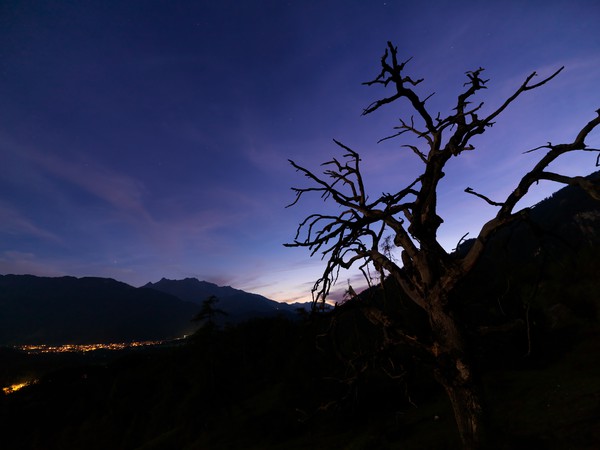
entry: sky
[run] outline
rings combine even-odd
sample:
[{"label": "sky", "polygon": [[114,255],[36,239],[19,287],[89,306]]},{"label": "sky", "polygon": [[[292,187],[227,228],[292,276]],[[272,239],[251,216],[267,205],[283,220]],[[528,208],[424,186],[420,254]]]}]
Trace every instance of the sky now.
[{"label": "sky", "polygon": [[[499,200],[542,154],[522,152],[549,142],[570,142],[600,106],[600,3],[594,0],[468,1],[203,0],[191,1],[0,1],[0,274],[68,275],[110,277],[137,286],[160,280],[192,277],[257,293],[282,302],[310,300],[310,290],[325,264],[304,249],[283,247],[294,238],[297,224],[308,214],[333,207],[316,198],[285,209],[295,198],[290,188],[307,186],[306,180],[289,165],[288,158],[317,171],[320,163],[340,154],[332,139],[338,139],[361,154],[367,189],[375,195],[399,190],[415,178],[419,161],[396,140],[376,143],[411,113],[406,103],[391,104],[368,116],[360,116],[364,107],[387,94],[383,88],[361,85],[377,76],[388,39],[397,46],[400,59],[413,58],[405,69],[414,78],[424,78],[417,91],[424,97],[435,92],[427,104],[432,114],[449,115],[469,71],[484,66],[489,88],[479,95],[487,112],[503,102],[533,70],[546,77],[564,64],[565,69],[553,82],[526,94],[498,118],[493,128],[473,141],[477,149],[451,161],[440,189],[441,242],[450,251],[464,234],[476,235],[478,228],[495,213],[495,208],[462,191],[467,187]],[[594,154],[566,158],[553,168],[567,174],[587,174],[596,170]],[[533,205],[561,186],[540,182],[528,200]],[[337,290],[346,288],[346,279],[360,285],[353,272],[341,274]],[[590,134],[586,144],[600,148],[600,132]]]}]

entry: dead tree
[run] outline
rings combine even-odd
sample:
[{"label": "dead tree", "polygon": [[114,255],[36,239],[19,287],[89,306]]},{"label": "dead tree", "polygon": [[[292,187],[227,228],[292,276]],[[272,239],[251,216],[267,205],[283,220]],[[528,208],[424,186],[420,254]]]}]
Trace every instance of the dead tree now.
[{"label": "dead tree", "polygon": [[[467,348],[461,322],[456,313],[456,304],[452,296],[457,286],[473,269],[490,239],[499,229],[524,218],[528,208],[517,209],[516,205],[539,180],[547,180],[581,187],[596,199],[600,199],[600,186],[581,176],[571,177],[549,171],[548,166],[563,154],[576,151],[600,152],[585,145],[585,138],[600,122],[600,109],[596,111],[597,116],[584,126],[570,143],[558,144],[549,143],[532,150],[544,152],[537,164],[522,177],[512,192],[503,201],[494,201],[485,195],[467,187],[465,191],[498,208],[496,214],[482,227],[469,251],[460,255],[446,251],[438,241],[438,229],[443,221],[437,211],[438,188],[446,165],[452,158],[473,150],[472,138],[485,132],[508,106],[524,93],[542,86],[557,76],[564,67],[535,83],[536,72],[530,74],[506,100],[487,115],[482,113],[483,102],[473,102],[476,93],[485,88],[488,80],[482,78],[483,68],[468,72],[464,92],[459,94],[452,114],[445,117],[431,115],[426,106],[426,98],[421,98],[414,88],[424,80],[416,80],[403,73],[407,62],[398,62],[397,49],[389,41],[381,62],[381,73],[365,85],[381,85],[392,91],[390,96],[377,100],[364,109],[363,115],[369,114],[388,104],[400,100],[408,101],[415,114],[408,119],[401,119],[394,134],[385,139],[409,135],[417,138],[419,145],[407,144],[402,147],[411,150],[422,163],[422,171],[407,185],[395,191],[374,197],[368,195],[361,172],[359,154],[339,141],[334,141],[343,151],[343,158],[334,158],[324,163],[324,174],[314,172],[290,160],[291,165],[311,181],[310,187],[292,188],[297,198],[288,206],[296,204],[304,194],[316,193],[340,206],[339,214],[311,214],[299,224],[294,240],[285,246],[308,248],[312,255],[320,254],[326,262],[323,274],[313,287],[314,303],[324,302],[341,269],[357,267],[364,271],[370,266],[396,280],[407,297],[426,312],[432,338],[432,342],[420,342],[398,330],[392,335],[400,342],[403,338],[412,346],[418,346],[435,360],[435,376],[446,392],[451,402],[464,449],[482,448],[482,403]],[[368,319],[392,331],[395,324],[383,311],[369,310]],[[384,241],[391,234],[393,242],[401,251],[401,262],[392,258]]]}]

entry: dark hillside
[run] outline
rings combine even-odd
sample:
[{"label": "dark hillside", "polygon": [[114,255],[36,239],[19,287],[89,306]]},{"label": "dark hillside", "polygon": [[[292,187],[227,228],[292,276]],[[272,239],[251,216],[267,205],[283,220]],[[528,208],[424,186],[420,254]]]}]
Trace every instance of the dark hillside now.
[{"label": "dark hillside", "polygon": [[[464,305],[463,313],[466,321],[474,328],[491,332],[512,327],[512,333],[503,333],[521,337],[521,353],[536,355],[543,353],[555,354],[561,348],[570,344],[583,327],[596,325],[600,319],[600,261],[598,257],[600,246],[600,202],[595,201],[578,188],[566,187],[537,205],[530,211],[530,221],[509,228],[497,234],[472,275],[465,283],[459,294]],[[468,241],[458,251],[464,251],[472,243]],[[553,344],[549,345],[549,337],[553,337]],[[599,178],[597,173],[591,177]]]},{"label": "dark hillside", "polygon": [[[426,373],[409,360],[395,367],[372,364],[360,373],[354,372],[350,356],[359,356],[371,343],[359,344],[353,337],[352,319],[346,316],[347,323],[337,329],[337,339],[324,333],[331,330],[328,317],[316,317],[304,324],[279,318],[254,320],[224,331],[198,334],[186,347],[133,353],[108,364],[80,364],[44,376],[39,383],[10,395],[0,396],[0,422],[3,428],[3,449],[161,449],[337,449],[458,449],[458,442],[450,407],[440,389]],[[598,406],[600,399],[600,350],[597,332],[578,342],[570,351],[543,367],[486,370],[485,378],[492,415],[492,449],[591,449],[598,442],[600,426]],[[342,349],[334,342],[339,339],[344,344]]]}]

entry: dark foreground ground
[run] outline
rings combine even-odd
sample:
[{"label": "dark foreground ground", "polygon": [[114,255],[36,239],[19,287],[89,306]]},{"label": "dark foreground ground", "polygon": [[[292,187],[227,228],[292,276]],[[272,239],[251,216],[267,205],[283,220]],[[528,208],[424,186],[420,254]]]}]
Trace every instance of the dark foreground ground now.
[{"label": "dark foreground ground", "polygon": [[[78,355],[28,355],[3,349],[0,374],[4,386],[20,379],[38,378],[40,382],[9,395],[0,395],[1,449],[308,449],[458,449],[458,441],[449,404],[424,367],[406,363],[393,379],[374,368],[355,378],[347,365],[340,364],[320,345],[318,335],[309,326],[283,319],[257,320],[227,331],[205,333],[183,347]],[[568,336],[558,336],[563,344],[553,353],[550,345],[539,355],[521,356],[505,363],[486,365],[484,380],[490,418],[489,435],[490,449],[559,449],[590,450],[600,448],[600,336],[597,327],[588,327]]]}]

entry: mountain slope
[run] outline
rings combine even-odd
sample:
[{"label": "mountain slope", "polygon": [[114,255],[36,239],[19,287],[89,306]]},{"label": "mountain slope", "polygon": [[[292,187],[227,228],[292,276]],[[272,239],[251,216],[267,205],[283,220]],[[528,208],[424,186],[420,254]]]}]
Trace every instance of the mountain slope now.
[{"label": "mountain slope", "polygon": [[65,277],[55,278],[39,277],[28,275],[0,275],[0,344],[44,343],[49,344],[107,342],[171,338],[178,337],[191,330],[190,320],[198,310],[197,306],[156,290],[137,288],[111,279],[87,277],[83,278]]},{"label": "mountain slope", "polygon": [[279,314],[289,314],[295,311],[301,305],[297,304],[291,305],[274,301],[257,294],[250,293],[227,286],[223,287],[204,281],[200,281],[195,278],[188,278],[181,280],[170,280],[164,278],[155,283],[147,283],[144,287],[176,296],[182,300],[199,304],[211,296],[216,296],[219,300],[218,307],[229,315],[221,320],[225,322],[238,322],[253,317],[269,316]]}]

